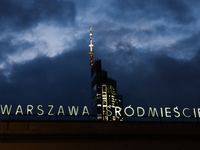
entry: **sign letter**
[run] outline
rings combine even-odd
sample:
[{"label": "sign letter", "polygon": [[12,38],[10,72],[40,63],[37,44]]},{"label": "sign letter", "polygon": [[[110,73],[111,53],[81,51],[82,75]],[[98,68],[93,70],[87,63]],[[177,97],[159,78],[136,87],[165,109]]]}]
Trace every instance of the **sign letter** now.
[{"label": "sign letter", "polygon": [[8,116],[9,114],[10,116],[11,108],[12,110],[12,106],[11,104],[9,110],[7,105],[5,105],[3,109],[2,105],[0,105],[1,107],[1,111],[2,115],[4,115],[6,111]]},{"label": "sign letter", "polygon": [[182,112],[185,117],[187,118],[191,117],[191,115],[187,116],[185,113],[185,110],[191,110],[188,108],[184,108]]},{"label": "sign letter", "polygon": [[120,117],[121,115],[121,113],[120,113],[122,109],[118,106],[116,106],[115,109],[115,115],[116,117],[118,113],[119,115]]},{"label": "sign letter", "polygon": [[156,108],[153,108],[153,111],[151,107],[149,107],[148,118],[150,116],[150,112],[153,118],[155,115],[155,113],[158,118],[158,113]]},{"label": "sign letter", "polygon": [[165,110],[165,116],[167,117],[171,117],[171,115],[167,115],[172,112],[167,110],[171,109],[169,108],[171,107],[166,107]]},{"label": "sign letter", "polygon": [[23,113],[21,105],[17,105],[19,106],[17,107],[15,115],[18,115],[16,114],[21,113],[22,116],[23,114]]},{"label": "sign letter", "polygon": [[62,105],[60,105],[57,115],[59,115],[61,112],[64,116],[65,115],[64,110]]},{"label": "sign letter", "polygon": [[51,112],[54,106],[53,105],[49,105],[47,106],[51,108],[50,109],[48,113],[48,115],[53,115],[55,114],[51,114]]},{"label": "sign letter", "polygon": [[[145,112],[144,108],[140,107],[137,107],[137,116],[140,117],[144,116]],[[139,114],[139,109],[142,110],[142,114]]]},{"label": "sign letter", "polygon": [[[37,113],[39,116],[43,115],[44,113],[43,109],[40,109],[44,107],[42,105],[39,105],[37,107],[38,110],[41,111],[41,113]],[[40,107],[42,107],[40,108]]]},{"label": "sign letter", "polygon": [[83,113],[82,111],[82,116],[84,116],[85,112],[88,116],[89,114],[89,112],[87,106],[84,106]]},{"label": "sign letter", "polygon": [[73,115],[73,111],[76,117],[78,113],[79,106],[78,105],[76,110],[74,106],[73,105],[71,110],[69,105],[68,108],[70,116],[71,115]]},{"label": "sign letter", "polygon": [[[31,115],[33,115],[32,111],[34,107],[32,106],[34,105],[27,105],[27,116],[29,113],[29,111]],[[30,107],[31,107],[31,108],[30,109]]]}]

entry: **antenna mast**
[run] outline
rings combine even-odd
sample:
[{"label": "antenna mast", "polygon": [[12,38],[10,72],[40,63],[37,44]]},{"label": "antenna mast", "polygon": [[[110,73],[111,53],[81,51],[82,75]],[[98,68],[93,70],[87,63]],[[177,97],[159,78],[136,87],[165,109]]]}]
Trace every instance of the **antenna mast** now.
[{"label": "antenna mast", "polygon": [[89,55],[90,53],[90,59],[89,57],[90,61],[90,65],[92,68],[93,64],[93,60],[94,60],[93,56],[94,52],[93,53],[92,48],[94,45],[92,43],[92,26],[90,24],[90,35],[89,33],[90,37],[90,45],[89,43],[90,50]]}]

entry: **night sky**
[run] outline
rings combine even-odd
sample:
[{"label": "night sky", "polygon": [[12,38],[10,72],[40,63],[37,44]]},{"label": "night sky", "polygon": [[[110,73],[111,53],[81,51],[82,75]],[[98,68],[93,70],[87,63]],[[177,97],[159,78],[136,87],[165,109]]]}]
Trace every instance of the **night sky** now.
[{"label": "night sky", "polygon": [[[90,24],[92,25],[93,35],[93,44],[94,58],[101,58],[102,62],[102,68],[108,70],[108,76],[117,81],[117,93],[123,95],[124,106],[132,105],[134,107],[169,107],[174,108],[174,106],[196,108],[200,107],[200,8],[200,0],[194,0],[104,0],[0,0],[0,104],[14,105],[12,113],[14,113],[18,104],[22,105],[25,113],[26,109],[26,105],[30,104],[36,106],[40,104],[45,107],[49,104],[55,105],[55,114],[59,105],[67,106],[78,105],[81,107],[85,105],[89,108],[91,114],[91,84],[89,60],[89,34]],[[32,112],[37,113],[36,109]]]}]

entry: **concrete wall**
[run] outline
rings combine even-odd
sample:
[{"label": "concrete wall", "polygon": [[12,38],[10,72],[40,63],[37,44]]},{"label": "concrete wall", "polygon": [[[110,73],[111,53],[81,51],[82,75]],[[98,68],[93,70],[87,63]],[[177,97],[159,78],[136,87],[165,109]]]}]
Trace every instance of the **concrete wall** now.
[{"label": "concrete wall", "polygon": [[30,150],[35,149],[39,150],[42,149],[60,149],[58,150],[67,149],[96,149],[94,150],[103,149],[125,149],[123,148],[139,149],[194,149],[199,147],[200,137],[200,123],[189,123],[181,122],[183,123],[171,122],[106,122],[84,121],[2,121],[1,123],[0,146],[0,150],[21,150],[26,149]]}]

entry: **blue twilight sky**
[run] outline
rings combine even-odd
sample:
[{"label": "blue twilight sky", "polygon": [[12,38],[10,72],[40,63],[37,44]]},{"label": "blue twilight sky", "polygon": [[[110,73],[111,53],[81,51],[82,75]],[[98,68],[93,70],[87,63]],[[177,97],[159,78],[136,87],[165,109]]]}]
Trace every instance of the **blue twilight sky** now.
[{"label": "blue twilight sky", "polygon": [[[108,71],[108,75],[117,81],[118,93],[123,95],[124,106],[130,105],[134,106],[150,107],[200,107],[200,8],[200,0],[0,0],[0,105],[13,104],[13,110],[19,103],[25,108],[28,103],[36,106],[41,103],[45,108],[48,104],[68,106],[68,105],[91,106],[90,76],[89,55],[89,27],[91,23],[93,29],[94,57],[102,59],[102,67]],[[38,110],[34,110],[36,114]]]}]

